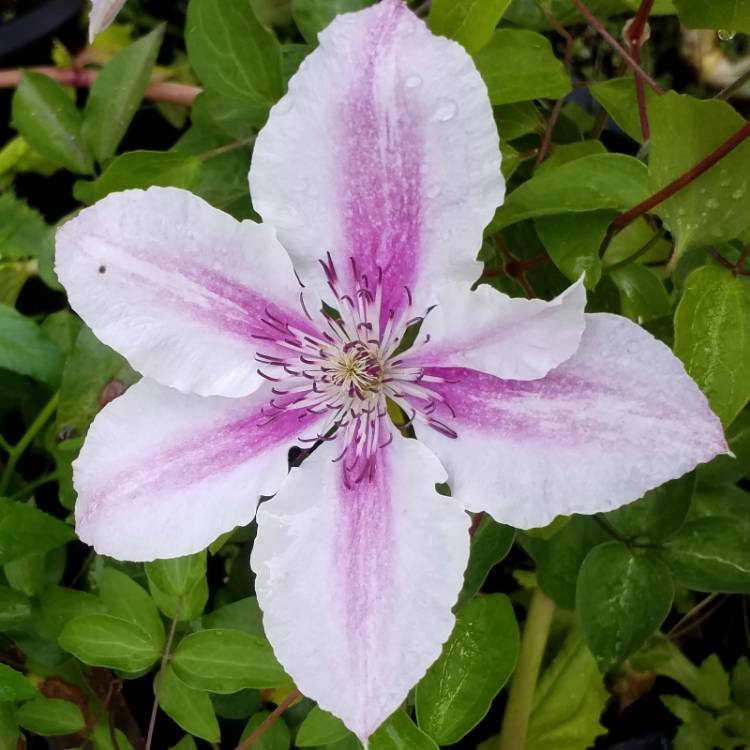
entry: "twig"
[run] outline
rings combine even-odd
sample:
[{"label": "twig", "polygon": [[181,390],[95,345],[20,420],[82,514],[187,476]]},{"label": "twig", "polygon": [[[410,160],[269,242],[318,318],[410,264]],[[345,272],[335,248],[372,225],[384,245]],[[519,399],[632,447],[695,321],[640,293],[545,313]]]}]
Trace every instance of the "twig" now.
[{"label": "twig", "polygon": [[572,0],[579,12],[587,21],[613,48],[629,66],[633,72],[652,88],[657,94],[661,95],[665,93],[664,89],[647,73],[643,70],[638,61],[633,58],[606,29],[603,25],[580,0]]},{"label": "twig", "polygon": [[246,750],[277,722],[281,716],[301,695],[300,691],[296,688],[291,691],[269,716],[243,741],[234,750]]},{"label": "twig", "polygon": [[[639,10],[627,30],[625,35],[629,45],[631,54],[636,62],[642,66],[641,49],[645,41],[645,34],[649,16],[653,8],[655,0],[642,0]],[[643,140],[647,141],[650,137],[650,131],[643,80],[636,76],[635,81],[636,93],[639,118]]]},{"label": "twig", "polygon": [[[565,97],[561,97],[555,103],[547,122],[534,166],[535,170],[544,160],[547,156],[551,145],[554,128],[558,120],[565,102]],[[548,8],[546,12],[548,19],[555,30],[565,41],[564,66],[570,78],[571,74],[574,40],[571,34],[559,22],[555,15]]]},{"label": "twig", "polygon": [[[698,627],[709,618],[715,614],[718,609],[722,607],[729,597],[718,593],[714,593],[704,599],[689,612],[668,632],[667,637],[671,640],[676,640],[682,637],[692,630]],[[694,620],[695,616],[707,608],[707,605],[717,602],[706,613]],[[717,601],[717,597],[724,597]]]},{"label": "twig", "polygon": [[[185,105],[190,106],[201,92],[201,88],[196,86],[166,81],[152,80],[145,90],[144,99],[153,101]],[[62,85],[78,88],[91,88],[99,73],[89,69],[70,68],[65,69],[43,66],[28,69],[29,71],[45,75],[55,80]],[[23,70],[19,69],[0,70],[0,89],[15,88],[20,84]]]},{"label": "twig", "polygon": [[[736,276],[750,276],[750,271],[746,270],[741,267],[741,263],[733,264],[725,258],[712,246],[707,247],[707,251],[712,258],[723,267],[730,271]],[[743,264],[745,259],[741,258]]]},{"label": "twig", "polygon": [[615,234],[683,189],[696,180],[746,140],[750,135],[750,121],[702,160],[678,178],[639,204],[615,218],[608,230],[600,249],[600,257],[604,253]]},{"label": "twig", "polygon": [[154,694],[154,700],[150,717],[146,740],[145,750],[150,750],[153,737],[163,681],[166,668],[171,655],[171,650],[174,639],[179,613],[179,605],[178,603],[172,622],[160,665],[160,669],[156,679]]},{"label": "twig", "polygon": [[750,80],[750,69],[749,69],[733,82],[717,93],[713,98],[727,100],[732,97],[732,95],[745,86]]}]

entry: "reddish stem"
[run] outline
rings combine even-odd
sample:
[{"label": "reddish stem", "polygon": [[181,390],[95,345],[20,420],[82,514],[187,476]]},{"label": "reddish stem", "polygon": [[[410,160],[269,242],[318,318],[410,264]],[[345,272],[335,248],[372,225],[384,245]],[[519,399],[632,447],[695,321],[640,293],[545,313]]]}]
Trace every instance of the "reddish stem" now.
[{"label": "reddish stem", "polygon": [[291,691],[269,716],[243,741],[234,750],[246,750],[266,732],[297,699],[301,697],[300,691],[296,688]]},{"label": "reddish stem", "polygon": [[[201,87],[166,81],[154,80],[148,85],[144,94],[144,99],[153,101],[173,103],[190,106],[201,91]],[[78,88],[91,88],[98,75],[97,71],[88,69],[72,68],[65,69],[43,66],[28,69],[32,72],[43,74],[55,80],[63,86],[70,86]],[[20,83],[22,71],[17,69],[0,70],[0,89],[9,88],[16,88]]]},{"label": "reddish stem", "polygon": [[641,203],[619,216],[612,222],[604,247],[608,244],[615,232],[621,230],[696,180],[747,139],[750,135],[750,121],[696,165],[678,178]]},{"label": "reddish stem", "polygon": [[632,57],[607,30],[603,25],[580,0],[572,0],[578,11],[586,20],[615,50],[634,72],[636,76],[640,78],[652,88],[657,94],[661,95],[665,93],[664,89],[647,73],[642,68],[637,60]]},{"label": "reddish stem", "polygon": [[[636,15],[625,33],[633,59],[642,67],[641,50],[644,43],[644,36],[648,22],[655,0],[643,0]],[[636,76],[635,80],[637,103],[641,130],[644,141],[650,139],[650,129],[643,80]]]},{"label": "reddish stem", "polygon": [[[540,146],[535,163],[535,168],[539,166],[547,157],[552,141],[553,132],[563,108],[565,97],[557,100],[549,117],[545,128]],[[565,41],[564,64],[566,70],[570,76],[571,74],[574,40],[572,36],[559,22],[552,12],[548,10],[547,15],[549,21],[557,33],[563,37]]]}]

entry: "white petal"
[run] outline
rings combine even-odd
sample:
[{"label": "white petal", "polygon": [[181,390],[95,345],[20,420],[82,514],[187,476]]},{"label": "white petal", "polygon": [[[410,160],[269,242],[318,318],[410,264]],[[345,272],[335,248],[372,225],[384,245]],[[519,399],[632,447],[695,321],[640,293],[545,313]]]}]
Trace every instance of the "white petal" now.
[{"label": "white petal", "polygon": [[451,607],[456,602],[468,556],[468,517],[453,500],[437,495],[433,486],[446,476],[436,459],[418,442],[399,437],[380,454],[374,482],[364,481],[347,490],[343,482],[341,462],[333,463],[334,447],[326,444],[293,472],[276,497],[259,507],[258,532],[251,560],[256,576],[256,590],[264,616],[264,627],[278,658],[303,693],[343,720],[363,741],[396,709],[439,654],[454,625]]},{"label": "white petal", "polygon": [[309,332],[308,321],[299,307],[300,290],[289,259],[270,228],[247,221],[241,223],[188,192],[173,188],[155,188],[111,194],[61,227],[57,232],[56,270],[74,308],[102,341],[124,355],[137,370],[165,385],[204,395],[244,396],[263,382],[254,358],[257,350],[275,352],[267,341],[257,337],[270,334],[262,320],[270,310],[275,317]]},{"label": "white petal", "polygon": [[201,550],[223,533],[253,520],[259,496],[274,494],[286,476],[288,450],[298,436],[313,424],[309,414],[300,422],[300,412],[289,412],[270,422],[267,417],[270,388],[266,385],[247,398],[237,399],[188,395],[143,379],[106,407],[93,422],[82,450],[74,465],[74,484],[77,491],[76,528],[80,538],[101,553],[120,559],[139,561],[180,556]]},{"label": "white petal", "polygon": [[264,219],[275,226],[305,284],[323,283],[317,261],[329,251],[350,292],[356,279],[350,259],[354,259],[359,273],[375,280],[381,268],[384,276],[384,313],[405,306],[408,286],[421,310],[430,304],[437,285],[448,279],[471,283],[482,270],[476,259],[484,229],[504,195],[498,136],[485,85],[466,51],[453,41],[435,35],[399,0],[385,0],[369,8],[337,17],[320,35],[320,46],[308,56],[290,82],[288,93],[274,108],[255,145],[250,176],[253,204]]},{"label": "white petal", "polygon": [[584,330],[585,289],[581,280],[551,302],[535,299],[512,298],[484,285],[473,292],[458,284],[444,288],[438,296],[438,304],[427,316],[421,326],[419,339],[429,341],[403,358],[405,363],[427,366],[462,367],[480,370],[502,378],[528,380],[540,378],[572,356],[578,347]]},{"label": "white petal", "polygon": [[451,406],[439,405],[435,414],[459,435],[453,440],[425,426],[417,426],[418,438],[427,444],[447,467],[453,494],[470,510],[486,510],[497,520],[521,528],[544,526],[557,515],[604,512],[640,498],[645,492],[728,450],[721,425],[704,396],[671,351],[640,327],[618,315],[586,315],[586,330],[576,355],[542,379],[532,381],[504,380],[479,372],[454,368],[427,368],[427,375],[446,377],[446,383],[436,386]]},{"label": "white petal", "polygon": [[91,10],[89,20],[89,42],[93,42],[94,38],[111,24],[121,9],[124,5],[126,0],[91,0]]}]

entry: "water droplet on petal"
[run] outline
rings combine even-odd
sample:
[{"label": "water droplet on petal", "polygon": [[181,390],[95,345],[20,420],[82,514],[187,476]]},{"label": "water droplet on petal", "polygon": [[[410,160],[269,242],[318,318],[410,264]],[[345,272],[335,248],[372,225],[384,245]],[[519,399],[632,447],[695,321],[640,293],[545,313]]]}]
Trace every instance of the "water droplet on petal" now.
[{"label": "water droplet on petal", "polygon": [[431,186],[427,188],[426,193],[427,198],[432,199],[436,198],[441,192],[439,186]]},{"label": "water droplet on petal", "polygon": [[731,41],[736,35],[736,31],[724,29],[720,29],[718,32],[718,36],[720,40],[725,41]]},{"label": "water droplet on petal", "polygon": [[407,89],[415,89],[422,85],[422,78],[418,75],[411,75],[406,79],[404,84]]},{"label": "water droplet on petal", "polygon": [[455,117],[458,111],[458,105],[452,99],[444,98],[440,98],[437,102],[437,106],[434,115],[437,120],[441,122],[445,122],[449,121]]}]

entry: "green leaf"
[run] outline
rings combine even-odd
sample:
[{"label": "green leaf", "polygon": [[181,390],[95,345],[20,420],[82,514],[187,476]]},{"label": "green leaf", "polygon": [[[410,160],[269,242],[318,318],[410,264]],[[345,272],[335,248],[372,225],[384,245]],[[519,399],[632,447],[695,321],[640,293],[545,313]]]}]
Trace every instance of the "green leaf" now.
[{"label": "green leaf", "polygon": [[398,710],[383,724],[376,731],[369,739],[369,750],[440,750],[434,741],[426,734],[418,728],[404,710]]},{"label": "green leaf", "polygon": [[491,569],[507,555],[511,548],[514,538],[514,530],[510,527],[496,522],[486,515],[481,521],[472,538],[469,561],[464,574],[464,583],[457,602],[455,609],[459,609],[470,600],[480,589]]},{"label": "green leaf", "polygon": [[595,661],[578,631],[574,630],[566,639],[562,648],[542,675],[536,689],[532,711],[529,722],[525,750],[578,750],[592,746],[596,737],[606,732],[599,723],[599,719],[609,699],[609,695]]},{"label": "green leaf", "polygon": [[43,245],[49,241],[51,230],[38,212],[30,208],[25,202],[14,197],[11,192],[0,194],[0,257],[4,260],[20,260],[37,257]]},{"label": "green leaf", "polygon": [[197,750],[197,746],[194,739],[189,736],[185,736],[175,745],[170,750]]},{"label": "green leaf", "polygon": [[494,107],[494,113],[499,132],[504,140],[509,141],[534,133],[540,134],[544,129],[544,122],[537,108],[533,102],[528,101]]},{"label": "green leaf", "polygon": [[658,558],[646,552],[635,552],[619,542],[614,541],[597,546],[589,552],[580,569],[577,585],[576,607],[587,642],[601,669],[605,672],[619,664],[642,645],[660,626],[671,609],[674,593],[670,571]]},{"label": "green leaf", "polygon": [[0,499],[0,565],[35,553],[43,553],[65,544],[75,538],[73,530],[66,524],[28,504]]},{"label": "green leaf", "polygon": [[92,87],[86,103],[82,128],[82,136],[94,157],[101,163],[113,156],[141,102],[155,64],[164,34],[164,26],[159,26],[115,56],[99,73]]},{"label": "green leaf", "polygon": [[[505,20],[519,26],[546,30],[551,28],[548,18],[542,5],[536,0],[514,0],[505,16]],[[636,10],[628,0],[587,0],[586,5],[596,17],[602,19],[627,10]],[[548,4],[556,19],[563,25],[572,25],[583,21],[570,0],[552,0]]]},{"label": "green leaf", "polygon": [[715,517],[698,519],[687,522],[677,534],[664,543],[663,556],[678,582],[697,591],[732,593],[750,593],[750,523],[743,523],[731,518]]},{"label": "green leaf", "polygon": [[537,218],[534,223],[539,237],[556,266],[571,281],[576,281],[585,273],[585,286],[592,290],[598,283],[601,276],[601,262],[599,256],[599,251],[609,226],[616,214],[610,211],[593,211],[586,213],[563,214]]},{"label": "green leaf", "polygon": [[750,287],[726,270],[715,266],[704,266],[691,273],[686,280],[684,295],[675,312],[675,353],[683,362],[689,375],[697,382],[706,395],[712,408],[727,427],[750,399]]},{"label": "green leaf", "polygon": [[133,623],[113,616],[93,614],[74,618],[66,624],[58,639],[60,646],[85,664],[115,669],[130,673],[135,673],[149,668],[160,658],[161,652],[143,629]]},{"label": "green leaf", "polygon": [[672,315],[672,309],[669,296],[663,282],[652,269],[638,263],[630,264],[610,272],[610,277],[619,290],[622,314],[641,325],[656,319]]},{"label": "green leaf", "polygon": [[[590,93],[608,113],[619,127],[628,135],[638,142],[643,144],[643,139],[637,103],[635,80],[632,76],[628,78],[614,78],[597,83],[589,87]],[[644,86],[647,106],[650,107],[657,96],[649,86]]]},{"label": "green leaf", "polygon": [[167,617],[183,620],[191,620],[200,616],[208,599],[208,586],[206,578],[206,551],[194,555],[146,563],[145,568],[151,594],[157,605]]},{"label": "green leaf", "polygon": [[683,722],[675,738],[673,747],[677,750],[714,750],[718,748],[730,748],[734,746],[733,742],[730,746],[725,743],[726,738],[716,717],[700,707],[693,701],[674,695],[661,696],[662,701],[669,710]]},{"label": "green leaf", "polygon": [[54,385],[58,381],[63,364],[63,354],[57,345],[45,336],[38,325],[8,305],[0,304],[0,368],[27,375],[46,384]]},{"label": "green leaf", "polygon": [[73,101],[61,86],[52,79],[42,74],[24,71],[13,99],[13,124],[29,144],[42,155],[58,163],[73,173],[89,174],[94,166],[81,138],[81,116]]},{"label": "green leaf", "polygon": [[181,728],[190,734],[202,738],[208,742],[217,743],[220,738],[220,731],[212,703],[206,692],[188,687],[175,673],[170,664],[165,671],[162,682],[160,696],[160,706]]},{"label": "green leaf", "polygon": [[546,540],[526,535],[523,539],[537,565],[537,575],[540,588],[561,607],[571,610],[575,609],[576,587],[579,570],[589,550],[609,538],[593,518],[575,515],[562,529]]},{"label": "green leaf", "polygon": [[186,27],[186,43],[190,62],[206,89],[226,97],[245,100],[253,103],[272,105],[284,92],[281,65],[281,49],[274,35],[260,24],[248,0],[189,0]]},{"label": "green leaf", "polygon": [[161,651],[165,642],[164,626],[156,606],[144,589],[124,573],[113,568],[105,568],[102,574],[100,589],[100,596],[103,602],[107,605],[109,614],[138,626],[149,638],[157,651]]},{"label": "green leaf", "polygon": [[96,725],[92,734],[92,739],[95,750],[133,750],[132,745],[125,734],[118,729],[114,729],[114,733],[116,740],[116,744],[113,743],[109,723],[105,718],[105,721]]},{"label": "green leaf", "polygon": [[29,619],[31,615],[31,603],[26,595],[7,586],[0,586],[0,632],[12,629]]},{"label": "green leaf", "polygon": [[639,160],[619,154],[595,154],[562,164],[536,175],[513,191],[498,210],[486,233],[493,233],[524,219],[574,212],[583,212],[605,209],[625,210],[647,198],[649,194],[647,168]]},{"label": "green leaf", "polygon": [[119,156],[112,161],[100,177],[93,181],[78,181],[74,187],[74,196],[83,203],[92,204],[112,192],[155,186],[169,186],[187,189],[191,189],[198,177],[202,160],[192,155],[175,152],[145,151],[130,151]]},{"label": "green leaf", "polygon": [[[677,240],[677,258],[688,249],[736,238],[749,226],[750,216],[746,209],[749,179],[745,166],[750,160],[750,142],[746,141],[725,158],[696,180],[653,209]],[[651,127],[651,147],[650,170],[652,191],[656,192],[685,173],[745,125],[745,121],[728,103],[718,100],[701,100],[669,92],[653,101],[649,111]]]},{"label": "green leaf", "polygon": [[[571,81],[561,61],[557,59],[547,38],[532,31],[517,29],[497,29],[491,39],[474,57],[476,65],[487,86],[491,103],[497,105],[545,98],[558,99],[568,94],[571,89]],[[513,75],[507,74],[512,69]]]},{"label": "green leaf", "polygon": [[276,660],[270,645],[265,639],[235,630],[217,629],[202,631],[189,635],[181,641],[174,653],[172,663],[177,674],[183,681],[192,687],[218,693],[233,693],[245,688],[263,688],[280,687],[290,684],[290,680]]},{"label": "green leaf", "polygon": [[239,140],[251,137],[254,128],[260,128],[264,123],[268,114],[268,106],[260,105],[241,99],[232,99],[220,96],[214,92],[203,91],[194,102],[191,112],[191,121],[196,126],[233,140]]},{"label": "green leaf", "polygon": [[19,739],[19,730],[17,721],[15,715],[15,706],[11,703],[0,703],[0,749],[5,750],[17,750]]},{"label": "green leaf", "polygon": [[106,389],[114,380],[124,388],[134,383],[138,376],[125,359],[98,340],[87,326],[82,325],[78,333],[72,350],[64,365],[56,423],[57,433],[85,435],[91,422],[104,405],[103,398],[106,394]]},{"label": "green leaf", "polygon": [[439,744],[455,743],[482,720],[496,695],[500,691],[515,667],[519,646],[518,628],[510,601],[504,594],[493,594],[472,600],[457,614],[455,627],[439,658],[430,668],[416,688],[416,713],[419,726]]},{"label": "green leaf", "polygon": [[16,718],[20,726],[29,731],[41,736],[59,736],[76,733],[85,729],[85,720],[79,707],[71,702],[64,700],[41,697],[26,703],[17,709]]},{"label": "green leaf", "polygon": [[658,542],[676,532],[682,525],[690,508],[695,484],[695,474],[689,473],[678,479],[670,481],[647,493],[640,499],[606,514],[607,521],[624,537],[630,540],[641,539]]},{"label": "green leaf", "polygon": [[29,700],[38,697],[39,693],[32,683],[21,673],[4,664],[0,664],[0,702]]},{"label": "green leaf", "polygon": [[750,3],[746,0],[712,0],[708,3],[704,0],[672,0],[679,14],[681,22],[688,28],[727,30],[733,32],[750,33]]},{"label": "green leaf", "polygon": [[429,26],[434,33],[453,39],[463,45],[466,50],[473,55],[490,41],[494,30],[506,10],[510,4],[510,0],[433,0],[428,18]]},{"label": "green leaf", "polygon": [[[262,734],[260,738],[253,743],[253,750],[288,750],[291,744],[291,735],[284,719],[275,722]],[[254,715],[247,723],[241,735],[241,740],[247,739],[268,717],[270,713],[266,711],[261,711]]]},{"label": "green leaf", "polygon": [[46,585],[46,571],[45,567],[46,555],[42,553],[36,553],[7,563],[3,567],[6,579],[12,588],[30,597],[39,594]]},{"label": "green leaf", "polygon": [[731,700],[730,677],[716,654],[712,654],[703,661],[698,670],[698,677],[696,697],[702,705],[717,710],[727,707]]},{"label": "green leaf", "polygon": [[292,0],[292,12],[295,23],[307,43],[313,46],[317,45],[317,35],[322,30],[339,14],[356,11],[366,7],[372,4],[372,0]]},{"label": "green leaf", "polygon": [[257,636],[264,637],[262,621],[262,612],[255,597],[247,597],[219,608],[203,616],[202,620],[203,628],[207,630],[216,629],[227,629],[240,631]]},{"label": "green leaf", "polygon": [[295,739],[295,746],[300,747],[313,747],[332,744],[342,739],[350,733],[342,721],[328,712],[315,706],[307,715],[300,726]]},{"label": "green leaf", "polygon": [[220,717],[235,720],[246,720],[261,709],[263,701],[259,690],[251,689],[245,689],[235,693],[222,695],[218,694],[211,694],[211,700],[217,715]]},{"label": "green leaf", "polygon": [[97,598],[91,594],[73,589],[62,587],[50,587],[40,597],[40,610],[35,623],[37,632],[44,638],[48,640],[56,641],[67,622],[77,617],[92,614],[104,614],[107,606]]},{"label": "green leaf", "polygon": [[720,485],[713,487],[698,487],[694,494],[690,509],[689,520],[706,517],[719,516],[736,519],[742,523],[747,523],[750,506],[750,493],[736,485]]},{"label": "green leaf", "polygon": [[730,450],[735,455],[723,455],[717,457],[707,464],[698,467],[697,474],[699,485],[709,485],[732,484],[744,477],[750,467],[750,411],[742,411],[728,428],[726,435]]},{"label": "green leaf", "polygon": [[750,709],[750,662],[747,657],[742,656],[737,662],[732,672],[731,679],[731,687],[733,699],[741,708]]}]

